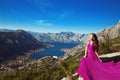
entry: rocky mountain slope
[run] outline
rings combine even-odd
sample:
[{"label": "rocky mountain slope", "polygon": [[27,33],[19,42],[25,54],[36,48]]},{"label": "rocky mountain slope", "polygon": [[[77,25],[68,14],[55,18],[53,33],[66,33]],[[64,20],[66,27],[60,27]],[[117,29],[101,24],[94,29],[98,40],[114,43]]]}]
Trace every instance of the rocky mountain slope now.
[{"label": "rocky mountain slope", "polygon": [[[117,24],[107,29],[105,29],[97,33],[98,39],[101,40],[105,37],[103,36],[109,35],[106,37],[110,37],[107,39],[111,39],[115,38],[120,37],[120,20]],[[79,52],[79,50],[84,49],[84,48],[86,44],[82,45],[79,45],[71,49],[64,49],[62,50],[66,53],[64,57],[67,58],[70,54],[71,56],[75,55],[76,52]],[[86,39],[87,41],[89,37],[86,37]],[[115,45],[120,45],[117,43],[115,43]],[[114,45],[113,42],[112,44]],[[84,43],[85,43],[85,42],[84,41]],[[111,47],[112,47],[112,46],[111,45]]]},{"label": "rocky mountain slope", "polygon": [[[54,33],[40,33],[36,32],[26,31],[29,33],[33,36],[38,40],[42,42],[56,42],[69,43],[81,43],[81,44],[88,41],[88,34],[84,34],[78,33],[68,32]],[[0,28],[0,32],[12,32],[15,30],[1,29]]]},{"label": "rocky mountain slope", "polygon": [[37,40],[32,36],[28,33],[24,31],[20,30],[13,32],[0,32],[0,57],[9,58],[7,57],[13,56],[17,56],[22,54],[30,50],[34,50],[38,49],[43,48],[46,46],[44,45],[40,42]]},{"label": "rocky mountain slope", "polygon": [[40,41],[45,42],[57,42],[70,43],[83,43],[87,41],[88,39],[87,40],[88,34],[84,34],[69,32],[62,32],[60,33],[40,33],[32,34],[34,37]]},{"label": "rocky mountain slope", "polygon": [[[85,34],[79,33],[68,32],[54,33],[38,33],[30,32],[34,37],[40,41],[45,42],[56,42],[71,43],[82,43],[80,44],[85,43],[88,41],[89,37],[88,38],[89,34]],[[111,28],[104,29],[101,31],[97,33],[99,39],[104,38],[101,36],[107,34],[111,37],[109,38],[114,38],[120,36],[120,21],[115,25],[109,27]]]},{"label": "rocky mountain slope", "polygon": [[98,36],[101,40],[102,36],[102,35],[106,35],[106,34],[111,38],[113,38],[120,37],[120,19],[119,22],[115,25],[114,25],[107,29],[104,29],[98,33]]}]

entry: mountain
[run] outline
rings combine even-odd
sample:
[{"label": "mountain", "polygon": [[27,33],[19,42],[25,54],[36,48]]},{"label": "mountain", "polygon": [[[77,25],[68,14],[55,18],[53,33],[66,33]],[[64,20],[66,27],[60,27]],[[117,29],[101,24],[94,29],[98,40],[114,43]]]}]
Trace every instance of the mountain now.
[{"label": "mountain", "polygon": [[[33,36],[38,40],[42,42],[55,42],[70,43],[79,43],[83,44],[87,42],[89,39],[89,34],[82,34],[78,33],[68,32],[54,33],[44,33],[34,32],[26,31],[29,33]],[[109,38],[114,38],[120,36],[120,20],[116,25],[112,26],[111,27],[107,29],[103,29],[103,30],[97,33],[99,39],[100,39],[103,37],[101,36],[107,34],[111,37]],[[9,32],[10,31],[14,31],[12,30],[3,29],[1,30],[0,28],[0,31]]]},{"label": "mountain", "polygon": [[114,38],[120,37],[120,19],[119,22],[115,25],[114,25],[107,29],[104,29],[98,33],[99,38],[101,39],[103,35],[107,35],[111,38],[113,39]]},{"label": "mountain", "polygon": [[[35,33],[31,32],[31,33],[34,37],[40,41],[45,42],[56,42],[71,43],[79,43],[83,44],[87,42],[89,39],[89,34],[82,34],[78,33],[68,32],[54,33]],[[99,39],[102,39],[103,37],[103,35],[109,35],[111,39],[112,38],[115,38],[120,36],[120,19],[116,25],[110,26],[110,28],[104,29],[101,31],[97,33],[95,34],[97,34]]]},{"label": "mountain", "polygon": [[88,39],[87,36],[88,38],[88,34],[84,34],[69,32],[62,32],[60,33],[40,33],[32,34],[34,37],[40,41],[45,42],[56,42],[69,43],[83,43],[89,40]]},{"label": "mountain", "polygon": [[46,46],[44,45],[39,41],[37,40],[32,36],[28,33],[22,30],[16,30],[18,31],[10,32],[0,32],[0,57],[9,58],[7,57],[17,56],[23,54],[28,51],[30,50],[34,50],[38,49],[43,48]]},{"label": "mountain", "polygon": [[[56,42],[71,43],[79,43],[83,44],[87,42],[89,39],[89,34],[84,34],[69,32],[63,32],[59,33],[33,33],[35,34],[31,33],[34,37],[40,41],[45,42]],[[119,36],[120,36],[120,20],[116,25],[112,26],[109,27],[111,28],[104,29],[101,31],[97,33],[99,39],[103,38],[103,35],[109,35],[111,39],[112,38],[115,38]]]},{"label": "mountain", "polygon": [[[36,32],[26,31],[29,33],[33,36],[38,40],[42,42],[56,42],[69,43],[82,43],[80,44],[87,42],[88,40],[88,35],[90,34],[82,34],[78,33],[68,32],[54,33],[44,33]],[[12,32],[15,30],[4,29],[0,29],[0,32]]]}]

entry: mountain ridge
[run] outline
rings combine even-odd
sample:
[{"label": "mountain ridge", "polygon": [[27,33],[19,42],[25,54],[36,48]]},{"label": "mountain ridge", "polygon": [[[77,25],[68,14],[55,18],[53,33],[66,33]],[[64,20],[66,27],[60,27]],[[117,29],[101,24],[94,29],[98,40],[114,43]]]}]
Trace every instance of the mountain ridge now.
[{"label": "mountain ridge", "polygon": [[106,29],[104,29],[101,31],[97,33],[99,37],[99,39],[103,38],[103,35],[107,35],[112,39],[118,37],[120,37],[120,19],[117,24],[110,27]]},{"label": "mountain ridge", "polygon": [[7,57],[22,55],[26,52],[30,50],[35,50],[41,48],[45,48],[45,45],[44,45],[33,37],[34,36],[30,36],[32,35],[22,30],[18,30],[14,32],[0,32],[0,57],[9,58]]},{"label": "mountain ridge", "polygon": [[[88,34],[75,33],[71,32],[67,32],[53,33],[42,33],[38,32],[26,31],[29,33],[33,36],[38,40],[42,42],[54,42],[67,43],[77,43],[84,44],[82,43],[89,41],[87,40]],[[0,29],[0,32],[14,32],[15,30],[4,29]]]},{"label": "mountain ridge", "polygon": [[[69,43],[78,43],[82,44],[86,43],[89,39],[89,34],[75,33],[71,32],[67,32],[53,33],[44,33],[36,32],[26,31],[29,33],[33,36],[38,40],[42,42],[54,42]],[[97,34],[99,39],[103,38],[103,36],[101,35],[107,34],[111,37],[109,38],[114,38],[119,36],[120,32],[120,19],[117,24],[109,27],[110,28],[104,29],[102,31],[95,33]],[[13,31],[15,30],[1,29],[0,30],[0,31],[7,32]]]}]

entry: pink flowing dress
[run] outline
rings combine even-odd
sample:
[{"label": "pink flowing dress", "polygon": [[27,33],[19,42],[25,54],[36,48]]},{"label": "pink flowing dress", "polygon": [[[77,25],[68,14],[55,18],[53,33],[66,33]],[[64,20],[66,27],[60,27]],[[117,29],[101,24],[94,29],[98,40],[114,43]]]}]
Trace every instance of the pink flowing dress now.
[{"label": "pink flowing dress", "polygon": [[87,48],[88,52],[87,57],[84,58],[83,56],[80,61],[80,65],[78,69],[77,68],[77,73],[85,80],[120,80],[120,62],[114,63],[114,61],[105,62],[101,62],[97,56],[95,52],[94,47],[95,46],[92,42],[92,44],[88,43]]}]

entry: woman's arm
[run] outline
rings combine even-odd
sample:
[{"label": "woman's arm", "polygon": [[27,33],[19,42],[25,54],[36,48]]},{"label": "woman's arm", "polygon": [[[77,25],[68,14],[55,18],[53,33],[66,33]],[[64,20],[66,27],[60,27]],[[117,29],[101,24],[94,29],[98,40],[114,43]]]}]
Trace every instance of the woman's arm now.
[{"label": "woman's arm", "polygon": [[95,53],[97,56],[100,62],[101,60],[101,62],[103,61],[99,58],[98,53],[96,50]]},{"label": "woman's arm", "polygon": [[90,42],[88,42],[85,48],[85,53],[84,57],[86,57],[88,52],[87,50],[88,44]]},{"label": "woman's arm", "polygon": [[98,53],[95,49],[95,53],[99,59]]}]

